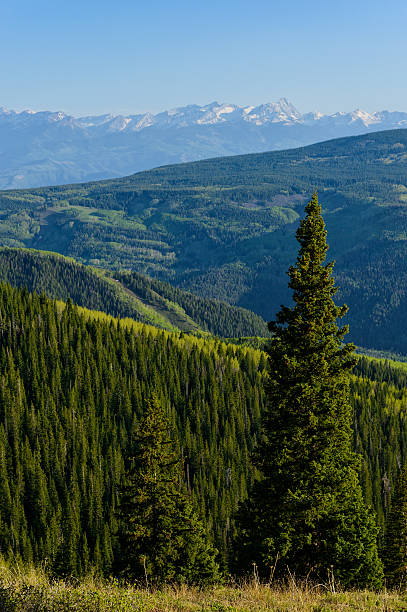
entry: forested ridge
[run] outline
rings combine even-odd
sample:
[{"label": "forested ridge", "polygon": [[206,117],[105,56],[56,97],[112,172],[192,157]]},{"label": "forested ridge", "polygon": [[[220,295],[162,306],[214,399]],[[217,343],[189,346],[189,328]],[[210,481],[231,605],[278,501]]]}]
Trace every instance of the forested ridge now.
[{"label": "forested ridge", "polygon": [[81,264],[73,259],[53,253],[3,247],[0,251],[0,281],[7,282],[16,287],[26,287],[32,291],[65,301],[70,299],[76,304],[90,309],[103,311],[115,317],[129,317],[137,321],[151,324],[165,329],[200,333],[209,332],[216,336],[227,337],[236,334],[240,336],[269,336],[265,322],[257,315],[245,309],[232,306],[225,302],[201,297],[174,287],[167,283],[150,278],[136,272],[112,272]]},{"label": "forested ridge", "polygon": [[404,263],[407,253],[406,200],[407,130],[394,130],[329,141],[298,149],[215,159],[164,167],[116,180],[0,193],[0,240],[3,245],[52,250],[102,268],[141,272],[190,290],[204,297],[214,297],[251,310],[268,319],[288,299],[285,272],[295,253],[295,232],[304,204],[317,184],[329,233],[330,254],[336,261],[336,276],[341,293],[340,298],[350,306],[351,339],[361,346],[407,353],[407,340],[404,323],[407,294],[407,279]]},{"label": "forested ridge", "polygon": [[[183,467],[183,482],[219,551],[222,565],[226,564],[237,504],[246,496],[254,475],[249,456],[256,442],[264,401],[265,354],[258,350],[161,330],[135,322],[130,324],[34,294],[2,284],[0,290],[0,537],[2,553],[7,557],[38,561],[46,559],[55,572],[79,575],[94,566],[101,571],[108,571],[112,560],[117,524],[117,490],[124,471],[124,460],[147,397],[155,391],[168,412],[177,432],[175,440]],[[352,378],[352,400],[356,408],[354,431],[355,447],[364,457],[361,478],[366,498],[378,512],[381,524],[396,473],[407,452],[405,413],[405,369],[386,362],[362,358]]]},{"label": "forested ridge", "polygon": [[238,337],[251,336],[269,337],[270,335],[264,320],[258,315],[246,309],[230,305],[225,302],[214,299],[205,298],[175,287],[168,283],[133,272],[118,272],[114,272],[114,277],[126,287],[145,300],[150,304],[159,306],[168,304],[168,301],[180,307],[204,330],[221,337],[230,337],[236,334]]}]

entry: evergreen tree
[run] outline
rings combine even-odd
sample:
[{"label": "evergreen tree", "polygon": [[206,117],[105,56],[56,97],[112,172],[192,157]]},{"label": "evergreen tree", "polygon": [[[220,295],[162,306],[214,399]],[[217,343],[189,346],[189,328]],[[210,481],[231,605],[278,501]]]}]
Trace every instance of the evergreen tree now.
[{"label": "evergreen tree", "polygon": [[170,425],[157,395],[153,394],[147,403],[145,413],[140,423],[136,436],[135,451],[126,474],[126,483],[121,489],[119,513],[121,524],[119,532],[117,558],[117,567],[122,574],[132,579],[147,579],[149,583],[155,584],[168,581],[198,584],[214,581],[219,577],[214,550],[208,542],[203,527],[186,496],[182,492],[180,465],[173,448],[173,443],[169,435]]},{"label": "evergreen tree", "polygon": [[[134,322],[113,320],[102,314],[55,302],[0,283],[0,547],[4,559],[40,563],[46,559],[48,568],[60,575],[78,575],[91,569],[103,573],[111,572],[113,534],[117,533],[117,489],[124,473],[124,457],[129,455],[129,442],[137,428],[146,398],[157,388],[166,406],[171,406],[171,421],[177,425],[171,435],[182,450],[185,485],[203,521],[211,542],[219,549],[222,566],[228,559],[228,552],[235,527],[234,515],[238,501],[246,498],[256,474],[249,459],[258,436],[261,415],[264,410],[264,383],[267,360],[263,353],[246,346],[236,346],[217,340],[170,333]],[[390,361],[361,358],[350,378],[353,405],[355,409],[354,436],[355,449],[363,455],[362,485],[367,499],[374,507],[382,523],[388,510],[388,498],[399,469],[397,461],[407,453],[407,432],[404,408],[407,402],[407,374],[405,368]]]},{"label": "evergreen tree", "polygon": [[384,543],[382,554],[387,585],[391,587],[406,587],[407,583],[407,467],[403,467],[397,479],[392,497],[391,506],[386,519]]},{"label": "evergreen tree", "polygon": [[365,507],[358,478],[359,461],[351,446],[351,412],[349,396],[349,370],[355,365],[354,346],[342,344],[348,326],[338,327],[335,320],[345,315],[347,307],[336,307],[333,297],[336,292],[332,275],[333,263],[324,264],[327,250],[325,227],[316,192],[306,207],[306,217],[299,226],[297,237],[300,247],[296,265],[289,268],[289,286],[293,291],[294,307],[282,307],[275,321],[268,325],[274,336],[268,351],[269,380],[266,384],[267,406],[263,419],[263,434],[255,456],[255,463],[262,477],[255,483],[248,502],[240,509],[240,531],[237,547],[240,568],[250,570],[252,563],[257,563],[264,576],[277,561],[276,572],[280,575],[289,570],[299,576],[312,575],[325,579],[330,568],[343,585],[366,586],[379,586],[382,579],[382,570],[377,551],[377,529],[373,517]]}]

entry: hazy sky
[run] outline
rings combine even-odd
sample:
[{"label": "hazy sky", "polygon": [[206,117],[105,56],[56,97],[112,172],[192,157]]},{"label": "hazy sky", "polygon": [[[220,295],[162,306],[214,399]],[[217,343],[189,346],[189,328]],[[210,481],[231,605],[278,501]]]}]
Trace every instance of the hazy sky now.
[{"label": "hazy sky", "polygon": [[243,104],[258,104],[287,96],[301,111],[319,110],[323,112],[348,111],[359,107],[369,111],[383,109],[407,111],[407,0],[348,0],[330,1],[268,0],[246,1],[120,0],[3,0],[0,5],[0,105],[20,110],[24,108],[62,110],[75,114],[157,111],[191,103],[205,104],[215,100]]}]

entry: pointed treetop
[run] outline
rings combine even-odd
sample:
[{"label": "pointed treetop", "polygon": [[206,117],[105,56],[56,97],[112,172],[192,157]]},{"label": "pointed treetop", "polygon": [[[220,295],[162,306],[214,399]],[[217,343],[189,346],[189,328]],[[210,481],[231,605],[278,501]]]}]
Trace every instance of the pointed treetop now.
[{"label": "pointed treetop", "polygon": [[305,208],[306,217],[301,222],[296,235],[297,239],[300,244],[300,248],[297,260],[298,263],[304,258],[309,259],[311,264],[319,265],[324,261],[328,247],[326,240],[327,234],[321,212],[321,207],[319,204],[317,190],[316,190]]}]

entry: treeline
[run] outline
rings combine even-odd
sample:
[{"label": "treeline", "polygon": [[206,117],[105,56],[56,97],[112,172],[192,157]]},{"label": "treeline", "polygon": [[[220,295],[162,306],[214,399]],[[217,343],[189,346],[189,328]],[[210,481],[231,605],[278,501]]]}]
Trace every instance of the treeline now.
[{"label": "treeline", "polygon": [[[65,306],[35,294],[0,285],[0,548],[5,557],[47,562],[54,572],[80,574],[92,567],[108,572],[113,555],[117,525],[118,488],[124,472],[124,459],[148,397],[156,390],[176,430],[175,443],[182,461],[184,487],[189,493],[211,539],[219,550],[221,563],[226,566],[236,509],[255,477],[249,456],[255,444],[264,403],[265,354],[257,350],[160,330],[137,323],[130,325],[79,310],[70,303]],[[405,369],[362,358],[352,381],[352,396],[356,411],[354,430],[355,448],[364,455],[361,479],[367,501],[373,504],[382,525],[396,473],[407,454]]]}]

